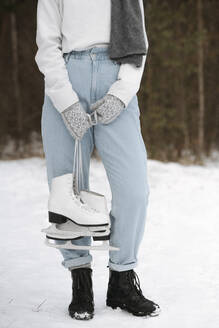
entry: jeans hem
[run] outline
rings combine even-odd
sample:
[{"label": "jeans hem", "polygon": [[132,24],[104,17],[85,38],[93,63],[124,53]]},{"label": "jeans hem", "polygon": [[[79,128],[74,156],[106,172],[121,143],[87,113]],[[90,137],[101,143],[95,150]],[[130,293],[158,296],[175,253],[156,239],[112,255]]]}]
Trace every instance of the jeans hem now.
[{"label": "jeans hem", "polygon": [[108,265],[109,269],[116,271],[121,271],[119,272],[133,269],[136,267],[137,267],[137,262],[135,262],[127,264],[117,264],[110,262],[108,262]]},{"label": "jeans hem", "polygon": [[67,268],[67,269],[71,267],[78,266],[86,264],[90,264],[92,261],[92,257],[93,256],[90,255],[86,256],[78,257],[74,259],[70,259],[62,261],[62,265],[66,268]]}]

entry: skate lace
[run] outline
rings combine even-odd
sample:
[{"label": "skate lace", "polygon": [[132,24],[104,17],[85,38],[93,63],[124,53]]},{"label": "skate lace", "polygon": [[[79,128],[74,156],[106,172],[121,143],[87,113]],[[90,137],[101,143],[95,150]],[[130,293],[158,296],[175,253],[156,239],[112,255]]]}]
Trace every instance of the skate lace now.
[{"label": "skate lace", "polygon": [[73,168],[73,172],[71,182],[71,187],[72,195],[76,204],[82,208],[84,210],[90,213],[95,213],[99,212],[94,208],[91,208],[88,204],[83,202],[83,201],[80,197],[80,192],[83,187],[84,183],[83,171],[82,154],[81,143],[79,139],[76,139],[75,144],[74,153]]},{"label": "skate lace", "polygon": [[84,203],[80,197],[80,195],[74,194],[72,187],[72,180],[67,181],[69,182],[69,187],[70,195],[73,200],[78,206],[82,208],[88,212],[94,213],[98,212],[95,208],[91,208],[87,203]]},{"label": "skate lace", "polygon": [[92,208],[87,204],[83,202],[80,198],[80,196],[76,197],[75,196],[75,200],[79,206],[87,211],[92,213],[96,213],[97,211],[96,209]]}]

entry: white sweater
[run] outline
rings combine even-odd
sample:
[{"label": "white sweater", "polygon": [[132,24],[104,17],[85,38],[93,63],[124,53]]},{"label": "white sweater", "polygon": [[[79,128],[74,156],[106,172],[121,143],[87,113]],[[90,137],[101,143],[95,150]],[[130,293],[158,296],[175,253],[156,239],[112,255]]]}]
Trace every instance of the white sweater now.
[{"label": "white sweater", "polygon": [[[79,100],[78,96],[72,87],[68,74],[63,56],[63,54],[72,50],[84,50],[96,46],[108,46],[110,41],[110,31],[111,25],[110,21],[111,13],[111,0],[38,0],[37,13],[37,24],[36,41],[38,48],[35,59],[39,69],[43,73],[45,81],[45,93],[49,96],[57,110],[61,112],[71,105]],[[138,68],[131,64],[121,64],[119,70],[117,80],[112,84],[107,93],[113,94],[118,97],[127,105],[139,89],[143,73],[146,60],[146,56],[143,56],[143,62],[142,66]],[[144,25],[144,32],[147,49],[148,47],[148,41],[145,26],[143,0],[139,0],[142,12],[142,16]]]}]

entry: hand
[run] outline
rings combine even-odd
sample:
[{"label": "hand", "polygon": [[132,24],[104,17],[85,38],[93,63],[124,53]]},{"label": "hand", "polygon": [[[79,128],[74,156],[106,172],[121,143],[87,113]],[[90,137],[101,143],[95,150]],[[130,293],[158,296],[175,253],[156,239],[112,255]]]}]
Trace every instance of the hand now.
[{"label": "hand", "polygon": [[77,102],[70,106],[62,112],[61,113],[62,117],[67,128],[73,137],[77,139],[82,139],[83,136],[88,129],[93,125],[89,114],[85,112],[84,108],[83,107],[80,102],[79,100],[78,102]]},{"label": "hand", "polygon": [[97,119],[98,123],[107,124],[111,122],[117,117],[119,116],[119,115],[125,107],[125,104],[119,98],[115,96],[110,94],[106,94],[105,96],[93,104],[91,106],[91,110],[96,110],[97,114]]}]

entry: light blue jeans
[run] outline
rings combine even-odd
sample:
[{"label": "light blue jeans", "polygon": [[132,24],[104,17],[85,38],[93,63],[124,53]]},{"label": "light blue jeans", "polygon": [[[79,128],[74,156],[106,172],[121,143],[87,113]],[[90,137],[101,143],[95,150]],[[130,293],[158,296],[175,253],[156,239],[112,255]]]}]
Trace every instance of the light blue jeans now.
[{"label": "light blue jeans", "polygon": [[[137,266],[137,256],[140,243],[144,232],[149,192],[147,177],[147,154],[140,127],[140,113],[137,95],[134,95],[128,106],[114,121],[107,125],[99,124],[91,127],[82,138],[82,147],[84,182],[84,187],[89,189],[89,170],[91,154],[95,145],[106,171],[110,186],[112,195],[111,209],[110,213],[111,227],[110,245],[118,246],[120,251],[109,251],[109,268],[118,271],[130,270]],[[104,96],[114,81],[116,81],[120,65],[109,58],[107,48],[101,47],[95,47],[80,51],[72,51],[64,56],[65,61],[72,87],[76,91],[85,110],[89,113],[91,104]],[[46,160],[48,183],[50,188],[51,178],[68,173],[72,173],[74,146],[74,139],[67,130],[60,114],[53,105],[49,97],[45,93],[42,115],[42,134],[43,144]],[[73,250],[61,249],[64,259],[62,263],[66,269],[92,263],[92,256],[89,251],[81,250]],[[91,237],[84,237],[73,242],[78,245],[91,245]]]}]

